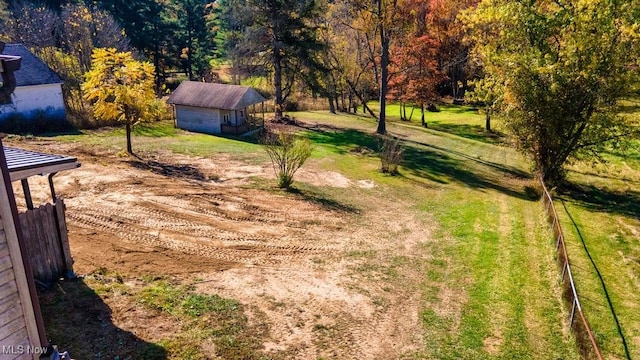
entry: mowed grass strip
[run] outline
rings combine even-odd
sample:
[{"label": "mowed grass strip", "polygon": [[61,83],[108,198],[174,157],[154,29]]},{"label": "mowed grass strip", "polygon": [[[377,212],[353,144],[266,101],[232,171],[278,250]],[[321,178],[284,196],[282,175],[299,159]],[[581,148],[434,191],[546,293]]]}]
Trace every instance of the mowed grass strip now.
[{"label": "mowed grass strip", "polygon": [[425,211],[435,214],[440,223],[436,253],[427,273],[425,288],[426,305],[422,315],[426,333],[427,349],[421,356],[428,358],[457,359],[523,358],[528,359],[551,358],[578,358],[573,337],[568,329],[565,309],[560,296],[561,292],[552,244],[537,202],[514,198],[505,194],[495,193],[493,199],[475,191],[459,187],[446,192],[424,203]]}]

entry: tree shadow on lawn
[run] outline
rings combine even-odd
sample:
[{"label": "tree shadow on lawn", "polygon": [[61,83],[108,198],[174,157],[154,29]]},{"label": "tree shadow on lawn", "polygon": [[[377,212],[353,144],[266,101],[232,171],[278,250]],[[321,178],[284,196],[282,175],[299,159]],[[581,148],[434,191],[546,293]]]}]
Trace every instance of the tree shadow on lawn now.
[{"label": "tree shadow on lawn", "polygon": [[36,136],[46,138],[52,138],[60,136],[71,135],[83,135],[84,133],[83,131],[74,127],[70,127],[70,128],[63,129],[56,131],[49,131],[35,134]]},{"label": "tree shadow on lawn", "polygon": [[301,189],[293,187],[286,190],[288,193],[293,194],[305,201],[317,204],[327,210],[336,211],[345,213],[356,214],[360,214],[361,210],[351,205],[339,202],[333,199],[327,197],[317,192],[306,189]]},{"label": "tree shadow on lawn", "polygon": [[379,151],[381,145],[380,140],[376,135],[370,134],[354,129],[343,129],[331,126],[321,125],[317,125],[303,128],[311,130],[307,135],[308,139],[314,143],[332,147],[335,152],[339,154],[344,154],[352,152],[362,152],[361,150],[365,149],[369,152],[375,152]]},{"label": "tree shadow on lawn", "polygon": [[445,124],[437,122],[428,123],[428,128],[434,130],[451,134],[465,138],[481,142],[496,145],[505,143],[505,137],[503,133],[495,131],[488,132],[485,128],[479,125],[461,124],[451,124],[449,123]]},{"label": "tree shadow on lawn", "polygon": [[[461,152],[437,146],[410,140],[402,140],[405,146],[402,166],[417,176],[439,183],[458,182],[474,188],[489,189],[497,190],[509,195],[528,200],[533,200],[525,191],[515,190],[520,186],[514,186],[503,180],[511,178],[523,180],[532,179],[532,175],[518,169],[476,158]],[[337,154],[343,154],[356,151],[360,148],[365,148],[373,152],[377,152],[381,143],[376,135],[352,129],[343,130],[323,127],[313,127],[308,135],[309,139],[315,143],[331,146]]]},{"label": "tree shadow on lawn", "polygon": [[605,188],[575,183],[566,183],[555,191],[560,195],[569,198],[577,202],[583,207],[592,211],[596,211],[622,215],[634,218],[640,218],[640,192],[634,191],[630,191],[622,192]]},{"label": "tree shadow on lawn", "polygon": [[421,149],[407,146],[404,151],[402,166],[410,171],[415,176],[428,179],[432,181],[444,184],[451,182],[459,183],[477,189],[492,189],[514,197],[526,200],[538,200],[527,194],[520,184],[509,183],[508,179],[522,180],[531,179],[530,175],[498,166],[492,163],[478,160],[470,166],[467,161],[456,159],[440,150]]},{"label": "tree shadow on lawn", "polygon": [[111,317],[112,311],[103,301],[98,294],[85,283],[83,278],[60,282],[53,288],[39,294],[41,308],[45,324],[45,330],[49,339],[58,347],[59,351],[68,351],[71,356],[76,359],[137,359],[156,360],[167,359],[166,350],[155,344],[146,342],[128,331],[123,330],[114,324]]},{"label": "tree shadow on lawn", "polygon": [[492,168],[497,171],[501,172],[512,177],[519,178],[533,179],[532,175],[519,169],[502,164],[493,162],[487,160],[483,160],[477,157],[474,157],[466,153],[442,147],[413,140],[404,140],[405,143],[413,144],[421,147],[425,147],[433,149],[444,153],[448,153],[465,159],[473,162],[479,164]]},{"label": "tree shadow on lawn", "polygon": [[161,175],[173,178],[180,178],[201,181],[218,180],[214,178],[212,179],[197,168],[189,165],[184,165],[164,163],[159,161],[142,158],[138,156],[135,156],[136,160],[131,160],[125,161],[130,165],[138,169],[152,172]]}]

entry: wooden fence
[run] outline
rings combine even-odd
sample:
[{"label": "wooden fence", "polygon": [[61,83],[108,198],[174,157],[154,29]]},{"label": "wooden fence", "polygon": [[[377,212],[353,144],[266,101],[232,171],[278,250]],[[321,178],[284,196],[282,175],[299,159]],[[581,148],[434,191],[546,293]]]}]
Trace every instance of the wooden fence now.
[{"label": "wooden fence", "polygon": [[[587,358],[595,357],[600,360],[603,359],[601,352],[595,340],[594,335],[582,310],[575,284],[560,222],[551,196],[543,181],[540,180],[543,190],[543,195],[542,200],[546,210],[548,220],[551,226],[556,244],[556,248],[558,255],[558,260],[562,273],[561,277],[564,288],[563,295],[565,299],[571,306],[570,321],[570,325],[577,339],[578,345],[583,355]],[[579,320],[575,322],[576,314]]]},{"label": "wooden fence", "polygon": [[73,273],[73,261],[70,253],[65,216],[65,206],[62,199],[57,199],[53,205],[49,203],[20,214],[19,219],[24,239],[28,252],[35,279],[44,284],[48,284],[53,280]]}]

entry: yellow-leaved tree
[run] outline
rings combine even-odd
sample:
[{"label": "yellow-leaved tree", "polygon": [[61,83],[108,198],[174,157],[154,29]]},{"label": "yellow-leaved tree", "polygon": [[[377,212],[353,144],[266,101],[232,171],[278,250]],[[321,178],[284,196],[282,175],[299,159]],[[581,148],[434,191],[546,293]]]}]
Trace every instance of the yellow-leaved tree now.
[{"label": "yellow-leaved tree", "polygon": [[85,74],[85,81],[82,85],[85,100],[91,101],[94,116],[99,120],[110,121],[116,120],[125,124],[127,141],[127,153],[133,154],[131,143],[131,128],[140,122],[150,121],[161,116],[165,109],[161,101],[157,99],[154,90],[154,67],[149,63],[135,60],[130,52],[119,52],[115,49],[95,48],[92,54],[91,70]]}]

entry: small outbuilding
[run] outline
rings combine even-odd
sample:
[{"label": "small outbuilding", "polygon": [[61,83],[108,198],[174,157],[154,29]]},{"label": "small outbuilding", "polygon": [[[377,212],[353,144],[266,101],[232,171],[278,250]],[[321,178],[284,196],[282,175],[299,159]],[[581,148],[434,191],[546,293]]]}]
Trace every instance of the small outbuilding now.
[{"label": "small outbuilding", "polygon": [[210,134],[242,134],[248,131],[257,122],[255,105],[264,103],[266,99],[253,89],[245,86],[187,81],[183,81],[168,99],[168,103],[173,105],[176,124],[176,127],[191,131]]},{"label": "small outbuilding", "polygon": [[59,75],[21,44],[6,44],[1,54],[22,58],[20,70],[14,72],[15,78],[15,91],[0,104],[0,123],[17,115],[22,121],[44,120],[50,122],[62,123],[66,121],[66,114],[62,88],[63,82]]}]

